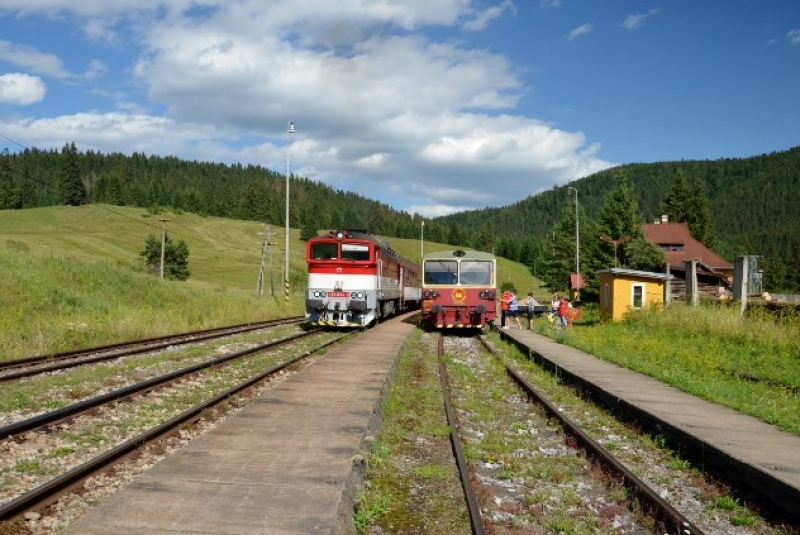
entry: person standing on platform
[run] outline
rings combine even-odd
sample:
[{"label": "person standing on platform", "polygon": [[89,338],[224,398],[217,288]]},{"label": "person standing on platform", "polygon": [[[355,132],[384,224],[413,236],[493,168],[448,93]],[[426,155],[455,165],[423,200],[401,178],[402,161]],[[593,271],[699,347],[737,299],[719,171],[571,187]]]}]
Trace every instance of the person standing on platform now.
[{"label": "person standing on platform", "polygon": [[522,329],[518,314],[518,300],[514,290],[511,290],[510,295],[509,308],[508,312],[508,316],[515,319],[518,327],[518,329]]},{"label": "person standing on platform", "polygon": [[535,310],[535,308],[538,304],[533,296],[532,292],[528,292],[528,299],[526,304],[527,308],[527,312],[528,328],[532,330],[533,329],[533,325]]},{"label": "person standing on platform", "polygon": [[502,293],[501,300],[501,329],[507,329],[506,320],[507,315],[511,296],[507,289]]},{"label": "person standing on platform", "polygon": [[552,327],[558,326],[558,313],[559,305],[561,300],[560,295],[557,293],[552,296],[550,307],[550,311],[548,315],[548,320]]},{"label": "person standing on platform", "polygon": [[566,328],[568,327],[567,316],[569,312],[568,310],[571,306],[569,302],[565,297],[559,301],[557,317],[557,324],[559,328],[563,327]]}]

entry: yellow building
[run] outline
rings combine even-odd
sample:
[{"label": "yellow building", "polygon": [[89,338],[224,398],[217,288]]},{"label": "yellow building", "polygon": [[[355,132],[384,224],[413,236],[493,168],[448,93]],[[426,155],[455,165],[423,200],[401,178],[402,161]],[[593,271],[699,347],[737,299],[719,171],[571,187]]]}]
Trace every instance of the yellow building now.
[{"label": "yellow building", "polygon": [[663,305],[670,281],[675,280],[674,275],[618,268],[600,270],[597,272],[600,296],[600,312],[601,320],[620,320],[626,312],[632,309],[640,309],[649,307],[653,305]]}]

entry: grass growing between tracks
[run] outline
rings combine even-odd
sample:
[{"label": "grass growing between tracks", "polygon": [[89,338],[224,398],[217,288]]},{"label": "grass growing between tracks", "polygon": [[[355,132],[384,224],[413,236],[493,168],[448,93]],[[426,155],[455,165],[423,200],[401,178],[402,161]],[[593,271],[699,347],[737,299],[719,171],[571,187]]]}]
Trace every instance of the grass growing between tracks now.
[{"label": "grass growing between tracks", "polygon": [[299,333],[297,325],[272,327],[266,334],[250,333],[196,346],[178,346],[169,351],[133,357],[125,357],[92,365],[75,367],[64,373],[40,376],[24,381],[9,382],[2,386],[4,395],[0,398],[0,426],[5,423],[5,414],[13,411],[50,410],[60,408],[105,391],[144,380],[217,357],[224,353],[230,353],[242,348],[236,346],[225,348],[232,344],[261,344]]},{"label": "grass growing between tracks", "polygon": [[705,306],[691,307],[675,304],[661,311],[645,311],[628,314],[623,322],[576,326],[570,333],[556,333],[540,322],[537,331],[601,358],[651,376],[673,386],[712,402],[727,406],[800,436],[800,321],[797,317],[778,319],[758,311],[749,312],[742,318],[734,308]]},{"label": "grass growing between tracks", "polygon": [[443,408],[443,395],[439,382],[436,354],[436,335],[417,331],[400,358],[394,381],[387,398],[380,434],[369,455],[365,489],[359,494],[355,522],[359,533],[380,534],[385,533],[470,534],[470,528],[468,515],[449,440],[449,430]]},{"label": "grass growing between tracks", "polygon": [[[591,437],[622,462],[638,477],[647,482],[661,494],[677,496],[683,493],[706,504],[699,520],[713,525],[721,521],[727,523],[722,525],[753,528],[755,533],[795,533],[791,531],[774,530],[759,516],[758,511],[733,496],[730,489],[713,481],[706,481],[702,473],[668,447],[663,436],[643,434],[637,429],[617,419],[615,415],[575,392],[572,387],[565,387],[558,376],[544,370],[513,344],[501,340],[499,336],[493,333],[489,337],[495,349],[502,357],[505,362],[511,362],[516,370],[543,395],[560,408],[563,413],[579,425]],[[620,487],[618,499],[623,499],[626,491]]]},{"label": "grass growing between tracks", "polygon": [[299,303],[287,307],[270,297],[259,298],[242,290],[193,281],[180,282],[163,280],[151,275],[104,263],[89,264],[66,258],[37,256],[28,251],[4,247],[0,256],[0,334],[0,360],[10,360],[45,353],[55,352],[192,330],[302,314]]}]

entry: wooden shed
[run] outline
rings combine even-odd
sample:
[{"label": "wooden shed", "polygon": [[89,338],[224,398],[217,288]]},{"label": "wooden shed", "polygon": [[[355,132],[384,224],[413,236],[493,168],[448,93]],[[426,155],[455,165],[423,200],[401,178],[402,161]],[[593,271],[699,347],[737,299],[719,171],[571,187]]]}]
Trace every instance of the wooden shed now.
[{"label": "wooden shed", "polygon": [[597,272],[600,294],[600,314],[601,320],[620,320],[628,310],[646,308],[652,305],[663,305],[667,289],[675,277],[669,274],[642,271],[620,268],[603,269]]}]

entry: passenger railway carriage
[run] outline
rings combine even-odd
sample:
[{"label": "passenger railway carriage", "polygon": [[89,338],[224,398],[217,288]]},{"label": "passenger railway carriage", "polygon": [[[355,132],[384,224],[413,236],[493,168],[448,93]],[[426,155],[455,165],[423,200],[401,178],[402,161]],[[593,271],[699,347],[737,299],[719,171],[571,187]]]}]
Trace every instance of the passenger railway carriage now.
[{"label": "passenger railway carriage", "polygon": [[493,254],[476,251],[453,250],[427,254],[423,256],[423,289],[422,312],[423,323],[430,328],[481,328],[494,321],[496,314],[496,260]]},{"label": "passenger railway carriage", "polygon": [[310,239],[307,244],[308,284],[306,299],[306,318],[313,324],[335,327],[364,327],[393,314],[419,307],[421,299],[421,269],[419,265],[399,255],[386,243],[375,236],[362,231],[338,230]]}]

